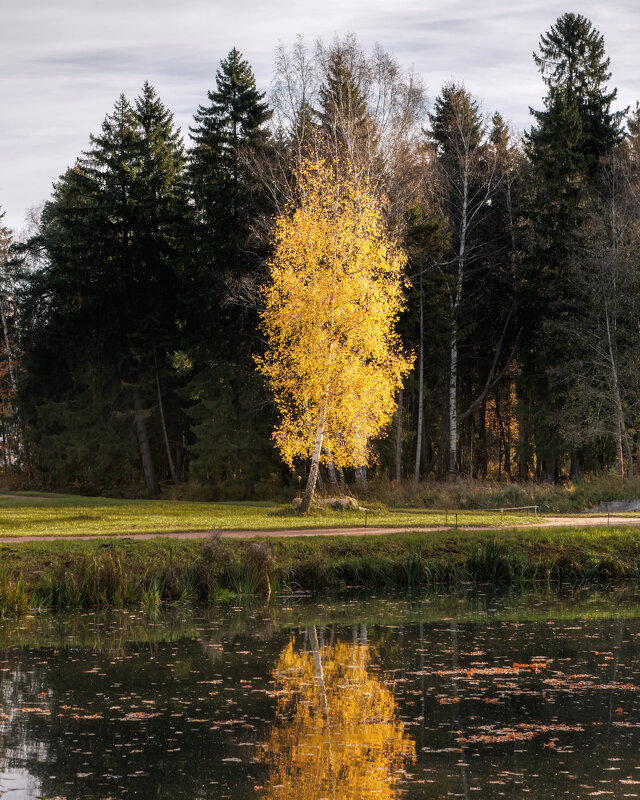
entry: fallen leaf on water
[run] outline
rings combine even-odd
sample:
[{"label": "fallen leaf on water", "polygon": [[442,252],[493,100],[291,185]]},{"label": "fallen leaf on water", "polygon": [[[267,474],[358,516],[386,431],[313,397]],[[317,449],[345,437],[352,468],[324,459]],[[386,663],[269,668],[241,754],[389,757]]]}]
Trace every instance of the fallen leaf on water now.
[{"label": "fallen leaf on water", "polygon": [[128,712],[125,716],[120,719],[123,721],[129,721],[144,720],[155,717],[161,715],[157,712],[153,713],[131,711],[133,712]]}]

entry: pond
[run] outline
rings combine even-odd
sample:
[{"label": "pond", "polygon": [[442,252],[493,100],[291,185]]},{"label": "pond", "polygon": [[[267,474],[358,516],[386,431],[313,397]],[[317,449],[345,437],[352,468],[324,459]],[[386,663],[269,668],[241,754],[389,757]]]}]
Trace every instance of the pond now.
[{"label": "pond", "polygon": [[171,609],[155,615],[118,611],[58,613],[0,621],[0,797],[13,800],[115,798],[267,798],[287,800],[390,798],[640,797],[640,599],[634,587],[608,592],[566,590],[500,595],[480,590],[416,596],[336,597],[324,602],[302,597],[279,598],[269,603],[220,608]]}]

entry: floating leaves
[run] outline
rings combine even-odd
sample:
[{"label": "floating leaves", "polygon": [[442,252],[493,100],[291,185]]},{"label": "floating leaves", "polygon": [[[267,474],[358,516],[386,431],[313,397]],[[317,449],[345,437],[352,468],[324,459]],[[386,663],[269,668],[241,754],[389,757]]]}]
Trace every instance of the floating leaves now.
[{"label": "floating leaves", "polygon": [[578,725],[518,723],[514,726],[500,728],[494,725],[473,726],[471,730],[483,731],[480,733],[457,737],[456,741],[462,744],[475,743],[497,743],[527,741],[532,739],[541,734],[552,732],[582,732],[584,728]]},{"label": "floating leaves", "polygon": [[126,714],[122,717],[122,721],[136,721],[147,720],[155,717],[160,716],[159,712],[150,713],[150,712],[135,711],[131,711]]},{"label": "floating leaves", "polygon": [[524,664],[516,663],[506,667],[489,667],[485,668],[473,667],[463,669],[447,670],[438,670],[433,674],[443,677],[468,678],[519,675],[522,673],[536,673],[546,668],[547,666],[546,662],[538,661]]}]

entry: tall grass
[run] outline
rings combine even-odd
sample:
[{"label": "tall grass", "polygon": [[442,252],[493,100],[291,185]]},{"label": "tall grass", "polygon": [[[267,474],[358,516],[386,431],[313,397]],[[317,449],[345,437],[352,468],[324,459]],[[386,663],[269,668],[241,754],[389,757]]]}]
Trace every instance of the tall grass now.
[{"label": "tall grass", "polygon": [[539,566],[534,560],[528,559],[522,553],[514,552],[507,547],[495,541],[483,541],[469,558],[467,564],[469,574],[475,582],[489,583],[495,585],[507,584],[516,585],[538,578]]},{"label": "tall grass", "polygon": [[499,533],[461,530],[362,537],[283,538],[266,541],[229,540],[214,535],[203,541],[185,540],[103,543],[93,541],[34,543],[0,546],[0,614],[14,614],[51,607],[137,607],[153,613],[163,603],[211,602],[223,598],[265,596],[277,591],[321,591],[325,589],[396,587],[417,587],[474,582],[515,587],[531,581],[612,582],[638,578],[640,561],[640,531],[635,528],[603,528],[506,530]]},{"label": "tall grass", "polygon": [[26,612],[31,606],[33,592],[23,578],[22,573],[16,578],[9,574],[4,569],[0,569],[0,618],[8,614],[20,614]]},{"label": "tall grass", "polygon": [[482,480],[462,478],[452,483],[429,481],[416,485],[409,480],[399,485],[384,478],[378,478],[371,481],[366,492],[362,494],[363,499],[373,499],[391,506],[432,509],[484,510],[505,507],[537,505],[542,513],[568,513],[587,510],[598,504],[618,499],[640,499],[640,475],[622,480],[618,474],[607,472],[584,477],[581,481],[570,481],[560,484]]}]

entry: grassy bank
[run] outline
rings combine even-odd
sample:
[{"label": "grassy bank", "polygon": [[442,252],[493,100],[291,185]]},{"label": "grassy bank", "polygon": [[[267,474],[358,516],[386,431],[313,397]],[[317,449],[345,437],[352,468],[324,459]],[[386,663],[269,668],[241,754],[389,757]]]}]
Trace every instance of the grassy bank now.
[{"label": "grassy bank", "polygon": [[366,492],[359,491],[360,502],[368,511],[315,510],[310,516],[298,517],[289,505],[270,502],[231,502],[221,503],[166,500],[154,501],[25,492],[0,497],[0,539],[13,536],[46,535],[96,535],[205,530],[267,530],[362,526],[378,527],[454,525],[463,526],[497,526],[501,524],[536,524],[533,513],[509,514],[503,517],[497,509],[504,507],[538,506],[540,514],[575,513],[615,499],[640,498],[640,477],[622,481],[618,475],[602,474],[578,482],[557,485],[487,481],[461,479],[451,484],[430,482],[414,485],[411,481],[398,486],[394,482],[378,479],[371,482]]},{"label": "grassy bank", "polygon": [[543,529],[410,533],[365,537],[282,538],[268,541],[226,540],[213,536],[206,540],[88,541],[33,542],[11,544],[8,539],[0,543],[0,613],[17,613],[39,608],[82,606],[153,607],[164,601],[211,601],[241,595],[265,595],[271,592],[311,591],[352,586],[392,588],[479,582],[507,585],[532,581],[613,582],[637,578],[640,561],[640,532],[636,527],[572,529]]}]

